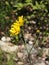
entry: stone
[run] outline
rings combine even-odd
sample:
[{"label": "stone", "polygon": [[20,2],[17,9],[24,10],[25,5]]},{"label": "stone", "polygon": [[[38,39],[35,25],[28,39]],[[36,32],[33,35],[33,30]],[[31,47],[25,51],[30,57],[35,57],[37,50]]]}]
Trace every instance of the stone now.
[{"label": "stone", "polygon": [[30,41],[34,41],[34,37],[31,36],[30,39]]},{"label": "stone", "polygon": [[18,65],[24,65],[24,63],[22,62],[18,62]]},{"label": "stone", "polygon": [[[3,50],[4,52],[7,52],[7,53],[13,53],[13,52],[17,52],[18,49],[18,46],[15,45],[12,45],[12,42],[10,46],[10,43],[7,42],[0,41],[0,48],[1,48],[1,50]],[[12,45],[12,46],[11,45]]]},{"label": "stone", "polygon": [[36,24],[36,21],[30,21],[30,24]]},{"label": "stone", "polygon": [[24,45],[21,46],[23,50],[25,47]]},{"label": "stone", "polygon": [[24,34],[24,39],[26,40],[30,38],[31,36],[31,34],[27,33]]},{"label": "stone", "polygon": [[6,41],[6,38],[4,37],[1,38],[2,41]]},{"label": "stone", "polygon": [[23,53],[19,52],[17,53],[18,57],[18,58],[22,59],[24,55]]},{"label": "stone", "polygon": [[46,65],[49,65],[49,61],[45,61]]},{"label": "stone", "polygon": [[1,49],[6,52],[8,53],[15,52],[19,49],[18,48],[17,46],[11,46],[13,47],[7,46],[2,46]]},{"label": "stone", "polygon": [[33,42],[31,41],[29,41],[29,44],[33,44]]},{"label": "stone", "polygon": [[28,27],[29,30],[31,30],[31,27]]},{"label": "stone", "polygon": [[24,45],[20,45],[18,46],[19,50],[25,49],[24,48],[26,47]]},{"label": "stone", "polygon": [[11,39],[12,38],[3,36],[1,39],[2,41],[7,42],[11,41]]}]

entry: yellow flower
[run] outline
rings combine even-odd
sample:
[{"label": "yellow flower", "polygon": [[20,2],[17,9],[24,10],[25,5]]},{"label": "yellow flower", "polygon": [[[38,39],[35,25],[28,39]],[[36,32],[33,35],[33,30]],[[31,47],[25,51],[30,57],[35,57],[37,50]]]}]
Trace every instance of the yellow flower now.
[{"label": "yellow flower", "polygon": [[24,23],[23,16],[18,17],[18,21],[17,19],[11,26],[10,33],[11,36],[16,35],[18,35],[20,32],[20,27],[24,25]]},{"label": "yellow flower", "polygon": [[10,32],[13,33],[15,33],[15,29],[13,28],[11,28]]},{"label": "yellow flower", "polygon": [[41,31],[39,29],[35,32],[39,33]]},{"label": "yellow flower", "polygon": [[14,34],[17,35],[20,33],[20,27],[17,26],[17,28],[15,28],[16,33]]},{"label": "yellow flower", "polygon": [[12,24],[11,27],[18,26],[20,26],[18,22],[17,24],[16,22]]},{"label": "yellow flower", "polygon": [[12,36],[14,35],[18,35],[20,32],[20,27],[16,26],[12,28],[11,27],[10,32]]},{"label": "yellow flower", "polygon": [[24,23],[23,16],[19,17],[18,16],[18,21],[20,22],[17,22],[21,25],[19,26],[23,26]]},{"label": "yellow flower", "polygon": [[24,24],[23,16],[19,16],[18,18],[19,19],[14,22],[16,23],[12,23],[14,24],[10,27],[17,26],[23,26]]}]

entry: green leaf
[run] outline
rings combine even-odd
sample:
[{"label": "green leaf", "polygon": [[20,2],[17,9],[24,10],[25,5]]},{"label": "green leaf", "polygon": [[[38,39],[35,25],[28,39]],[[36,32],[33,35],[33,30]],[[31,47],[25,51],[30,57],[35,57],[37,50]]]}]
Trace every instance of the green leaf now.
[{"label": "green leaf", "polygon": [[14,5],[14,7],[21,8],[23,7],[23,4],[22,3],[18,3]]},{"label": "green leaf", "polygon": [[27,0],[24,2],[28,3],[32,2],[32,0]]},{"label": "green leaf", "polygon": [[19,39],[18,35],[17,37],[16,35],[16,41],[20,40]]},{"label": "green leaf", "polygon": [[5,1],[5,3],[8,7],[9,6],[9,2],[7,1]]}]

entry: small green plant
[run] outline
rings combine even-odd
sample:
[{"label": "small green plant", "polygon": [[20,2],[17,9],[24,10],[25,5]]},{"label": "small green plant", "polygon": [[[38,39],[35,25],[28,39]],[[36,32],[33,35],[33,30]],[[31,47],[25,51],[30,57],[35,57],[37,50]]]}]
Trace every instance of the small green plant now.
[{"label": "small green plant", "polygon": [[14,39],[16,40],[13,42],[19,41],[20,38],[22,33],[22,28],[24,25],[24,21],[23,16],[18,17],[18,20],[15,21],[11,26],[10,32],[10,36]]},{"label": "small green plant", "polygon": [[6,53],[0,49],[0,65],[14,65],[15,64],[14,60],[15,54],[8,54],[9,58],[8,58]]},{"label": "small green plant", "polygon": [[9,54],[9,59],[7,59],[6,65],[14,65],[14,59],[13,61],[14,54]]},{"label": "small green plant", "polygon": [[0,48],[0,65],[6,65],[7,60],[6,55]]}]

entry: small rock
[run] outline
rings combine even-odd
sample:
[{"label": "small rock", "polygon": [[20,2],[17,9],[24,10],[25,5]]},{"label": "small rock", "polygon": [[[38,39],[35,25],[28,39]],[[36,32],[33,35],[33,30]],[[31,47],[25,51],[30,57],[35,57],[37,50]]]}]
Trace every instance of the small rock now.
[{"label": "small rock", "polygon": [[19,45],[18,48],[20,51],[26,47],[23,45]]},{"label": "small rock", "polygon": [[24,53],[19,52],[17,53],[18,57],[18,58],[22,59],[24,55],[22,54]]},{"label": "small rock", "polygon": [[22,45],[22,49],[26,48],[24,47],[26,46]]},{"label": "small rock", "polygon": [[30,21],[30,24],[36,24],[36,21]]},{"label": "small rock", "polygon": [[6,37],[3,36],[1,39],[2,41],[6,41]]},{"label": "small rock", "polygon": [[31,36],[31,34],[27,33],[25,33],[24,36],[25,40],[29,39]]},{"label": "small rock", "polygon": [[6,41],[9,42],[11,41],[11,38],[9,37],[7,37]]},{"label": "small rock", "polygon": [[11,41],[11,39],[12,38],[3,36],[1,39],[2,41],[7,42]]},{"label": "small rock", "polygon": [[30,41],[34,41],[34,37],[31,36],[30,39]]},{"label": "small rock", "polygon": [[[14,45],[11,46],[11,45],[9,45],[11,43],[0,41],[0,48],[1,48],[1,50],[3,50],[4,52],[11,53],[12,52],[13,53],[13,52],[17,52],[18,51],[18,46]],[[12,43],[11,44],[12,44]]]},{"label": "small rock", "polygon": [[29,44],[33,44],[33,42],[31,41],[29,41]]},{"label": "small rock", "polygon": [[22,62],[18,62],[18,65],[24,65],[24,63]]},{"label": "small rock", "polygon": [[2,46],[1,48],[4,52],[11,53],[15,52],[19,49],[18,48],[17,46],[11,46],[13,47],[7,46]]},{"label": "small rock", "polygon": [[28,27],[29,30],[31,30],[31,27]]},{"label": "small rock", "polygon": [[49,65],[49,61],[45,61],[46,63],[46,65]]}]

